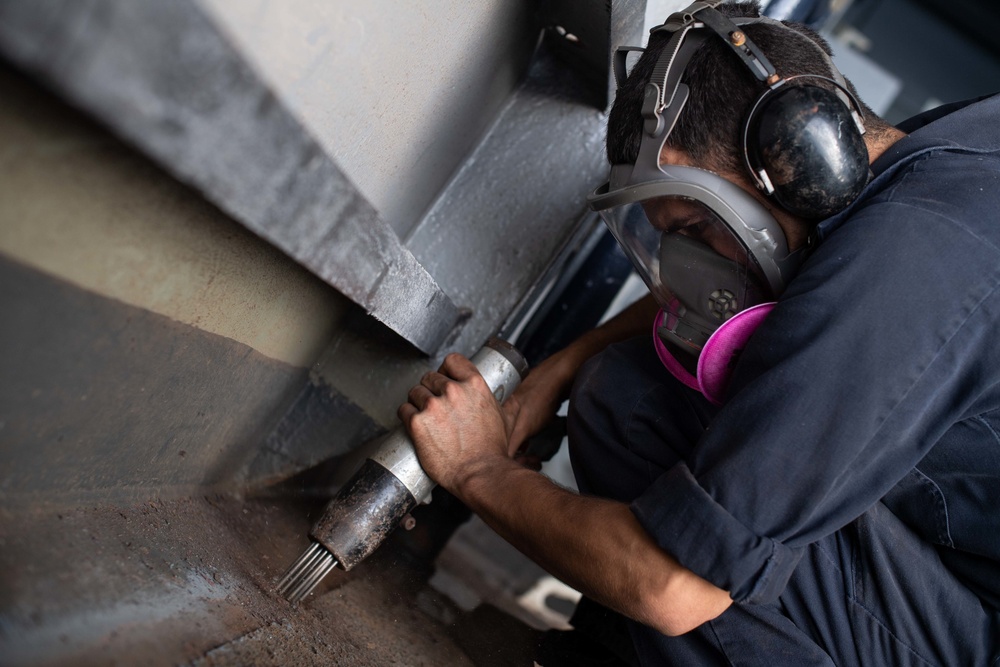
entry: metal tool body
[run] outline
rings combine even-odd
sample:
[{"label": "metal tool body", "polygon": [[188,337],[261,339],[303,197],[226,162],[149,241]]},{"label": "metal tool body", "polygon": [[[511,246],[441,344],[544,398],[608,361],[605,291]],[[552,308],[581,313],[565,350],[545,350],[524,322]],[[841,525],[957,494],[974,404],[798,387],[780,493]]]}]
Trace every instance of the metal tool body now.
[{"label": "metal tool body", "polygon": [[[378,448],[342,488],[329,504],[310,532],[313,543],[287,571],[278,585],[278,591],[293,602],[301,601],[336,564],[346,571],[351,569],[374,551],[417,504],[427,502],[435,484],[420,466],[414,445],[401,425],[386,436]],[[523,356],[512,346],[504,341],[493,338],[471,358],[498,401],[502,402],[513,393],[528,368]]]}]

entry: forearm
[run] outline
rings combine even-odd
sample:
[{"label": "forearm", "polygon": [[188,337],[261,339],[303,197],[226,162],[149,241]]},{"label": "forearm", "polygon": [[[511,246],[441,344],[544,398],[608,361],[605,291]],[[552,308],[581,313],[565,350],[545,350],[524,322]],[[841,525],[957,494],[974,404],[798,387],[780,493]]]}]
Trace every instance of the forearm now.
[{"label": "forearm", "polygon": [[574,367],[574,371],[588,359],[611,344],[638,335],[651,331],[653,320],[658,307],[652,296],[647,294],[601,325],[582,335],[560,352],[566,358],[566,365]]},{"label": "forearm", "polygon": [[515,393],[511,405],[517,405],[519,415],[509,438],[510,454],[514,455],[528,438],[539,431],[556,413],[559,407],[568,396],[574,380],[581,366],[590,358],[600,352],[611,343],[650,331],[657,306],[650,295],[631,305],[606,323],[585,333],[568,346],[544,360],[530,372]]},{"label": "forearm", "polygon": [[594,600],[668,635],[682,634],[723,612],[731,602],[729,595],[685,569],[658,547],[624,504],[575,494],[560,488],[543,476],[505,459],[494,459],[475,466],[453,491],[497,532],[548,571]]}]

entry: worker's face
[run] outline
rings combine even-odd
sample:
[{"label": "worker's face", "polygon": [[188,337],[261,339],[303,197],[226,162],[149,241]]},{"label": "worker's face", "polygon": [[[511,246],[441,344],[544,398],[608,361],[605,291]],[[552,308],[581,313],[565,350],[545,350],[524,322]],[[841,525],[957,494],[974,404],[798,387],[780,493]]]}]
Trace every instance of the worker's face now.
[{"label": "worker's face", "polygon": [[[696,200],[675,196],[648,200],[642,204],[650,223],[658,232],[677,233],[699,242],[724,258],[745,266],[757,280],[764,281],[764,276],[756,262],[752,259],[744,246],[730,229],[711,209]],[[761,195],[746,179],[730,174],[720,174],[709,166],[694,160],[685,152],[666,145],[661,149],[660,164],[692,167],[713,172],[754,195],[759,200],[763,199]],[[787,237],[787,231],[779,221]]]},{"label": "worker's face", "polygon": [[727,180],[745,191],[756,199],[770,214],[782,229],[789,250],[794,251],[805,244],[811,227],[807,222],[777,206],[774,200],[766,196],[752,184],[745,174],[737,174],[729,172],[721,172],[710,164],[694,160],[686,152],[664,145],[660,153],[660,164],[693,167],[709,171]]},{"label": "worker's face", "polygon": [[[752,230],[734,210],[725,206],[716,191],[733,192],[718,182],[724,178],[684,159],[671,165],[688,169],[667,170],[662,189],[653,182],[631,192],[624,192],[620,203],[601,209],[601,214],[633,265],[665,312],[669,312],[678,323],[700,328],[708,334],[719,324],[717,314],[729,316],[770,296],[769,282],[740,234],[754,234]],[[749,205],[747,210],[752,219],[765,226],[772,224],[758,208]],[[657,192],[671,193],[641,199],[638,195]],[[712,175],[696,174],[690,167]],[[717,213],[713,206],[722,206]],[[706,196],[699,200],[703,189]]]},{"label": "worker's face", "polygon": [[692,239],[708,247],[721,256],[732,261],[746,262],[746,252],[742,245],[730,230],[713,212],[700,202],[682,197],[670,196],[645,201],[642,205],[648,220],[656,231],[669,234],[676,233]]}]

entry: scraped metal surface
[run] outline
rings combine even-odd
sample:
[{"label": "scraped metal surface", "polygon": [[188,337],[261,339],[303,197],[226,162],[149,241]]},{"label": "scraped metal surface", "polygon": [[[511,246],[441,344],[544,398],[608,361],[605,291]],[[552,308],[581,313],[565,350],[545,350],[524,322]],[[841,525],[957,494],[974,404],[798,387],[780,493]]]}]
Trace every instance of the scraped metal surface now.
[{"label": "scraped metal surface", "polygon": [[542,52],[537,55],[526,83],[514,96],[495,126],[406,243],[410,249],[459,303],[472,304],[477,316],[464,327],[454,347],[467,355],[495,330],[550,263],[564,239],[571,235],[586,210],[585,197],[605,176],[603,112],[579,103],[577,96],[588,89],[580,78],[549,54]]},{"label": "scraped metal surface", "polygon": [[407,240],[407,246],[455,301],[471,308],[477,315],[461,329],[454,348],[467,354],[498,329],[505,318],[536,283],[578,227],[588,211],[586,196],[608,176],[604,147],[606,114],[601,103],[607,101],[607,69],[587,65],[595,60],[611,61],[607,43],[618,44],[638,39],[644,2],[613,2],[578,2],[572,8],[564,3],[547,14],[552,25],[572,20],[574,11],[585,16],[597,44],[569,39],[556,27],[549,27],[531,65],[525,83],[517,90],[492,129]]},{"label": "scraped metal surface", "polygon": [[181,180],[196,186],[216,205],[297,260],[425,353],[435,353],[457,323],[460,311],[327,154],[263,82],[193,0],[115,2],[111,0],[39,3],[32,0],[9,0],[0,6],[0,51],[18,65],[38,75],[72,101],[95,115],[157,160]]},{"label": "scraped metal surface", "polygon": [[308,504],[293,506],[290,502],[214,497],[61,510],[40,509],[14,516],[0,509],[0,663],[13,666],[72,665],[273,665],[482,665],[459,646],[452,628],[460,619],[453,611],[447,624],[422,611],[419,599],[447,611],[446,601],[439,602],[401,550],[389,548],[351,573],[333,572],[313,596],[294,608],[272,590],[283,568],[305,544]]}]

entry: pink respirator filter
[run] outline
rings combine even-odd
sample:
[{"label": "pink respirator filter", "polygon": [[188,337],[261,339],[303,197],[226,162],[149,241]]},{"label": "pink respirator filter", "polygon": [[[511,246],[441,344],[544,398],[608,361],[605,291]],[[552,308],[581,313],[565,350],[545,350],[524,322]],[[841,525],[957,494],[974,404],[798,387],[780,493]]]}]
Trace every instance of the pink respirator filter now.
[{"label": "pink respirator filter", "polygon": [[660,310],[654,320],[653,333],[654,343],[659,359],[670,373],[688,387],[701,392],[712,404],[721,405],[725,391],[731,378],[734,362],[753,334],[776,304],[769,302],[754,306],[738,313],[722,324],[709,338],[702,349],[698,359],[696,376],[692,375],[670,352],[656,331],[670,315]]}]

